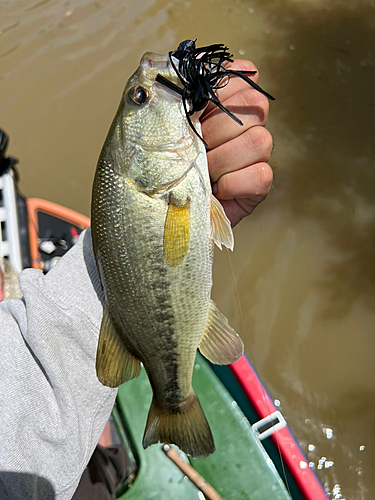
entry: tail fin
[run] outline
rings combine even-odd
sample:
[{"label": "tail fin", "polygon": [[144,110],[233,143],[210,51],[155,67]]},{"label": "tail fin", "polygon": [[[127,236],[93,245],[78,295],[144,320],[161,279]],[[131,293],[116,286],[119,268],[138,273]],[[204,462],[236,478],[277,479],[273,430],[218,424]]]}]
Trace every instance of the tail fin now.
[{"label": "tail fin", "polygon": [[154,397],[149,412],[143,440],[143,447],[146,448],[150,445],[159,442],[167,444],[174,444],[179,447],[182,451],[194,458],[200,458],[208,456],[215,451],[215,448],[211,431],[198,399],[194,390],[188,398],[181,403],[178,412],[172,413],[158,407]]}]

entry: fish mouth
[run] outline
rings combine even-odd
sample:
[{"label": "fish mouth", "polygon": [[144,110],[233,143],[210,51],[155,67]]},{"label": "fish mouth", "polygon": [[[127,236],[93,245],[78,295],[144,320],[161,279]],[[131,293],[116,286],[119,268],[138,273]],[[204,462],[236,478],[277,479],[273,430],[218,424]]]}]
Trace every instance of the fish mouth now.
[{"label": "fish mouth", "polygon": [[159,70],[170,67],[169,55],[162,55],[151,52],[146,52],[143,56],[140,63],[144,70],[150,69],[154,69]]},{"label": "fish mouth", "polygon": [[[181,96],[182,94],[183,88],[181,88],[181,82],[172,65],[169,55],[162,55],[151,52],[146,52],[141,59],[140,66],[147,78],[158,83],[165,83],[160,88],[166,91],[172,91],[172,95],[176,95]],[[166,80],[169,85],[165,85]],[[161,77],[162,81],[159,81]]]}]

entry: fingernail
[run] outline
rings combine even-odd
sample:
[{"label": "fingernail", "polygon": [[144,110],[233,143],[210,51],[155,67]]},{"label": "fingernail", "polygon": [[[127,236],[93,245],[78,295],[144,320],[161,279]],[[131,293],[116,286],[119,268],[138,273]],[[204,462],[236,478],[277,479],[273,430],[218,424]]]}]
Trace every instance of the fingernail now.
[{"label": "fingernail", "polygon": [[218,189],[217,182],[216,182],[212,184],[212,192],[215,196],[217,193]]}]

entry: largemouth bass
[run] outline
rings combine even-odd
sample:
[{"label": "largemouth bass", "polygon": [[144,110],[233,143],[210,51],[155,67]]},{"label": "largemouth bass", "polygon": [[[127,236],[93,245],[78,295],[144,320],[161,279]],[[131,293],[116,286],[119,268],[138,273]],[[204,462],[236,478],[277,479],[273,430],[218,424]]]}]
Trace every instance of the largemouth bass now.
[{"label": "largemouth bass", "polygon": [[[233,362],[243,354],[243,343],[211,300],[213,249],[214,242],[233,249],[233,236],[230,223],[217,199],[212,195],[205,148],[199,137],[200,126],[198,113],[187,115],[182,98],[172,87],[182,86],[170,57],[146,52],[137,70],[127,83],[117,112],[101,152],[94,181],[92,203],[92,232],[94,253],[105,296],[105,306],[98,344],[96,366],[98,379],[105,385],[114,387],[139,375],[142,361],[153,389],[153,398],[148,417],[143,442],[144,448],[156,442],[174,444],[193,457],[205,457],[215,450],[211,432],[191,382],[197,347],[212,363],[225,364]],[[161,76],[172,84],[170,89],[159,82]]]}]

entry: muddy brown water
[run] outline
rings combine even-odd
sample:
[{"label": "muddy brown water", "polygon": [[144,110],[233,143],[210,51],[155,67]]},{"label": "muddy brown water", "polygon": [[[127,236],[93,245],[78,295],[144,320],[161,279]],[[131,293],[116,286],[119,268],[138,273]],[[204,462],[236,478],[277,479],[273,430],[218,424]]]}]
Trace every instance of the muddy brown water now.
[{"label": "muddy brown water", "polygon": [[374,308],[375,278],[374,240],[375,230],[374,98],[375,80],[375,3],[371,1],[286,1],[221,0],[193,1],[54,0],[1,1],[0,6],[0,125],[11,135],[9,153],[20,157],[21,189],[30,197],[43,197],[89,215],[91,185],[98,155],[119,101],[125,83],[146,50],[166,53],[184,39],[197,37],[200,45],[224,41],[236,57],[249,58],[259,67],[262,86],[278,98],[272,105],[268,127],[275,139],[275,150],[270,162],[275,171],[274,187],[266,202],[235,229],[235,251],[230,257],[240,298],[244,327],[240,318],[227,252],[216,253],[213,296],[245,341],[246,350],[289,423],[313,467],[333,499],[353,500],[372,499],[375,482],[374,422],[375,408],[375,315]]}]

